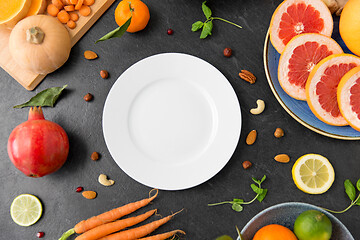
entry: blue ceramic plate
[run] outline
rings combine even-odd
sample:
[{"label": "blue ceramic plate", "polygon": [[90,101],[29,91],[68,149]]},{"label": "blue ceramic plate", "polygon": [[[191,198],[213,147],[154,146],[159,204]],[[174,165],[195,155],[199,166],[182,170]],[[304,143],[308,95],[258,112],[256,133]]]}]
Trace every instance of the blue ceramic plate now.
[{"label": "blue ceramic plate", "polygon": [[293,226],[296,219],[302,212],[313,209],[322,212],[328,216],[332,223],[333,230],[331,239],[335,240],[354,240],[351,234],[347,229],[337,218],[325,211],[318,207],[314,206],[310,204],[295,202],[289,202],[276,205],[268,208],[259,213],[250,221],[246,225],[242,230],[241,233],[244,239],[245,240],[252,240],[255,234],[261,227],[271,224],[279,224],[293,230]]},{"label": "blue ceramic plate", "polygon": [[[272,45],[269,37],[269,33],[267,33],[264,48],[264,65],[267,78],[272,91],[276,98],[284,109],[297,121],[306,127],[318,133],[329,137],[346,140],[360,140],[360,133],[349,126],[337,127],[339,126],[332,126],[322,122],[312,113],[307,103],[307,102],[294,99],[291,97],[283,90],[278,81],[277,72],[280,55]],[[338,42],[345,52],[351,52],[346,47],[340,36],[338,29],[338,19],[334,19],[334,29],[332,38]]]}]

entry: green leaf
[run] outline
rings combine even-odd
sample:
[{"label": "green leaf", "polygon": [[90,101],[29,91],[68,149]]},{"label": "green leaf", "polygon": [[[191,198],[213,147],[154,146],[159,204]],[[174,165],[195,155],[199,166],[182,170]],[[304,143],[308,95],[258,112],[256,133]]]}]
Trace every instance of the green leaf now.
[{"label": "green leaf", "polygon": [[258,180],[253,177],[252,176],[252,180],[259,185],[261,184],[261,181]]},{"label": "green leaf", "polygon": [[360,206],[360,197],[356,202],[355,204]]},{"label": "green leaf", "polygon": [[227,235],[222,235],[224,236],[221,236],[215,239],[218,240],[233,240],[233,238],[231,238],[231,237]]},{"label": "green leaf", "polygon": [[202,4],[202,9],[204,14],[207,19],[211,17],[212,13],[212,12],[208,6],[207,7],[206,2],[205,0]]},{"label": "green leaf", "polygon": [[104,41],[113,38],[119,38],[125,33],[129,26],[131,22],[132,17],[130,17],[123,25],[108,33],[95,42],[96,43],[101,42],[99,41]]},{"label": "green leaf", "polygon": [[266,175],[264,175],[260,182],[261,183],[263,183],[266,179]]},{"label": "green leaf", "polygon": [[192,29],[190,29],[194,32],[198,31],[199,30],[203,27],[204,23],[200,21],[198,21],[192,24]]},{"label": "green leaf", "polygon": [[209,22],[205,22],[200,36],[200,39],[204,39],[209,35],[211,35],[211,30],[212,32],[213,25],[212,21],[207,21]]},{"label": "green leaf", "polygon": [[254,192],[258,194],[262,194],[263,193],[263,189],[260,188],[254,184],[251,184],[251,187]]},{"label": "green leaf", "polygon": [[234,211],[241,212],[243,209],[242,205],[241,205],[238,203],[234,203],[232,206],[232,208]]},{"label": "green leaf", "polygon": [[37,94],[28,101],[22,104],[14,106],[13,108],[33,107],[38,106],[47,106],[54,107],[54,105],[56,101],[59,97],[62,92],[67,86],[67,85],[62,86],[64,87],[55,87],[46,89]]},{"label": "green leaf", "polygon": [[264,201],[263,200],[266,196],[268,190],[266,189],[262,189],[262,193],[257,196],[257,200],[260,202]]},{"label": "green leaf", "polygon": [[242,199],[233,199],[233,202],[236,203],[242,203],[245,201]]},{"label": "green leaf", "polygon": [[348,179],[347,178],[344,182],[345,191],[352,202],[353,201],[354,201],[356,197],[356,191],[354,186],[350,180]]},{"label": "green leaf", "polygon": [[357,190],[360,191],[360,179],[359,179],[356,184]]}]

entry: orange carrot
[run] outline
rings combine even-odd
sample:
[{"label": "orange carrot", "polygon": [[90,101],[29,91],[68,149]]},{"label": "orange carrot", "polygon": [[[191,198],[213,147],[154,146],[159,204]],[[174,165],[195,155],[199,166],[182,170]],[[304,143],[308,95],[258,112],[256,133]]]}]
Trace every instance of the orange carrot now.
[{"label": "orange carrot", "polygon": [[62,9],[64,5],[63,4],[61,0],[52,0],[52,4],[55,5],[60,11]]},{"label": "orange carrot", "polygon": [[64,6],[65,5],[70,5],[71,4],[70,0],[62,0]]},{"label": "orange carrot", "polygon": [[149,204],[152,200],[156,198],[158,194],[158,190],[156,188],[156,194],[153,196],[136,202],[130,203],[121,207],[117,208],[114,209],[109,211],[82,221],[75,225],[74,229],[76,233],[80,234],[98,226],[102,225],[106,223],[111,222],[122,217],[131,213]]},{"label": "orange carrot", "polygon": [[137,224],[144,221],[145,220],[155,213],[156,213],[156,209],[134,217],[132,217],[101,225],[90,230],[75,238],[75,240],[95,240],[99,238],[103,237],[115,232],[122,230],[126,228]]},{"label": "orange carrot", "polygon": [[84,3],[82,4],[89,6],[93,5],[95,2],[95,0],[84,0]]},{"label": "orange carrot", "polygon": [[80,9],[83,4],[83,0],[78,0],[75,6],[75,10],[80,10]]},{"label": "orange carrot", "polygon": [[55,5],[51,4],[50,3],[47,7],[47,10],[48,14],[54,17],[56,17],[59,12],[59,10]]},{"label": "orange carrot", "polygon": [[73,12],[69,13],[70,15],[70,19],[75,22],[78,21],[79,17],[79,15],[77,13]]},{"label": "orange carrot", "polygon": [[173,236],[178,233],[185,235],[185,232],[181,230],[175,230],[161,234],[159,234],[143,238],[136,239],[139,240],[165,240]]},{"label": "orange carrot", "polygon": [[58,18],[61,23],[66,23],[70,20],[70,16],[65,10],[61,10],[57,15]]},{"label": "orange carrot", "polygon": [[79,10],[79,12],[82,16],[86,16],[90,15],[91,11],[90,7],[88,6],[83,5]]},{"label": "orange carrot", "polygon": [[105,237],[99,238],[99,240],[135,240],[139,238],[143,237],[149,234],[155,230],[162,225],[166,223],[170,220],[178,213],[182,211],[181,209],[181,211],[160,219],[161,220],[154,221],[136,228],[134,228],[109,235]]},{"label": "orange carrot", "polygon": [[76,27],[76,23],[72,20],[70,20],[67,22],[67,26],[71,29],[74,29]]},{"label": "orange carrot", "polygon": [[66,5],[68,6],[64,6],[64,10],[68,12],[75,11],[75,9],[74,5]]},{"label": "orange carrot", "polygon": [[77,0],[70,0],[70,3],[76,5],[77,4]]}]

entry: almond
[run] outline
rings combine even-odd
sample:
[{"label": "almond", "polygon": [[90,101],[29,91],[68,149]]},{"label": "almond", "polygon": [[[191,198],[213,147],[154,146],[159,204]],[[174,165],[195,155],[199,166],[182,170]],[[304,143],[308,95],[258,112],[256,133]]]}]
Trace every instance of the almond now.
[{"label": "almond", "polygon": [[98,58],[98,56],[95,52],[87,50],[87,51],[84,52],[84,57],[89,60],[92,60]]},{"label": "almond", "polygon": [[256,140],[257,136],[257,132],[256,130],[252,130],[247,136],[246,140],[246,144],[249,145],[255,144],[254,143]]},{"label": "almond", "polygon": [[286,154],[280,154],[274,157],[274,159],[278,162],[284,163],[288,163],[290,161],[290,157]]},{"label": "almond", "polygon": [[97,194],[95,191],[86,191],[82,192],[83,197],[87,199],[92,199],[96,198]]}]

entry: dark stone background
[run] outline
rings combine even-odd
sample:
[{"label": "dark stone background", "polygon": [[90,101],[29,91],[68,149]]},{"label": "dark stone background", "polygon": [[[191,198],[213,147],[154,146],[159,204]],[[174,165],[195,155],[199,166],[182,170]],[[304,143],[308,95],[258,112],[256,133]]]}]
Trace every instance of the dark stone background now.
[{"label": "dark stone background", "polygon": [[[179,228],[187,232],[186,239],[213,239],[222,234],[236,236],[235,225],[241,228],[255,215],[262,210],[275,204],[293,201],[305,202],[333,209],[343,209],[350,203],[344,191],[343,181],[348,178],[355,182],[359,177],[359,160],[360,150],[358,141],[343,141],[322,136],[302,126],[284,111],[271,92],[265,76],[262,57],[264,40],[272,14],[280,0],[255,1],[251,0],[234,1],[228,0],[208,2],[214,15],[228,19],[241,25],[243,30],[219,21],[214,22],[213,35],[204,41],[199,39],[200,33],[191,32],[191,24],[198,20],[204,20],[200,0],[168,0],[156,1],[144,0],[151,12],[150,22],[144,31],[134,34],[125,34],[122,38],[94,45],[94,41],[116,27],[113,14],[119,0],[109,9],[73,48],[69,59],[63,67],[50,75],[32,92],[28,92],[4,71],[0,70],[1,101],[0,138],[1,147],[0,176],[0,233],[0,239],[36,239],[35,233],[43,230],[46,234],[45,239],[58,239],[63,232],[73,227],[78,221],[130,202],[146,197],[150,189],[131,179],[115,164],[108,151],[103,138],[101,121],[104,103],[110,88],[123,71],[139,60],[157,53],[170,52],[181,52],[197,56],[211,63],[225,75],[235,90],[241,105],[243,125],[238,147],[227,165],[213,178],[197,187],[181,191],[162,191],[151,206],[159,209],[162,215],[184,208],[184,212],[159,229],[157,233]],[[25,176],[12,165],[8,157],[6,147],[8,137],[14,127],[27,119],[28,109],[13,109],[12,106],[26,101],[35,94],[47,88],[69,84],[55,108],[44,108],[45,117],[61,125],[67,131],[70,141],[70,152],[67,162],[58,172],[39,179],[32,179]],[[305,153],[318,153],[327,157],[332,163],[336,173],[336,179],[329,191],[321,195],[308,195],[297,189],[291,178],[291,168],[296,159]],[[11,219],[9,210],[12,200],[21,193],[30,193],[40,197],[44,207],[44,213],[39,222],[27,228],[16,225]],[[254,195],[250,187],[252,177],[261,178],[265,173],[268,177],[263,186],[269,189],[268,195],[262,203],[255,202],[245,207],[242,213],[233,212],[230,205],[207,207],[207,203],[238,198],[251,199]],[[360,237],[360,228],[355,225],[360,221],[359,207],[355,207],[346,213],[337,216],[347,227],[356,239]],[[74,190],[78,185],[99,192],[96,200],[86,200]],[[238,72],[242,69],[248,69],[258,77],[256,84],[251,85],[239,79]],[[249,110],[258,98],[266,101],[266,110],[259,116],[250,115]],[[105,173],[117,183],[108,189],[99,185],[96,179],[100,173]],[[246,134],[253,129],[258,129],[258,139],[253,146],[246,146],[245,141]],[[272,158],[279,153],[287,153],[292,158],[289,164],[277,164]],[[82,53],[86,50],[92,50],[98,53],[99,59],[92,61],[85,60]],[[286,132],[283,138],[275,139],[272,134],[277,127],[283,128]],[[95,163],[89,158],[93,150],[101,153],[101,159]],[[104,80],[98,74],[101,69],[108,69],[111,78]],[[233,48],[233,57],[225,58],[222,53],[225,47]],[[253,167],[246,171],[241,167],[244,160],[253,161]],[[88,91],[94,95],[93,102],[85,102],[82,98]],[[170,26],[175,33],[169,37],[166,32]]]}]

